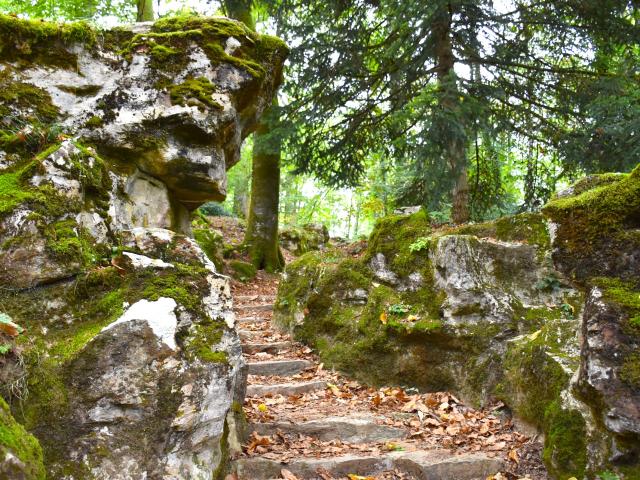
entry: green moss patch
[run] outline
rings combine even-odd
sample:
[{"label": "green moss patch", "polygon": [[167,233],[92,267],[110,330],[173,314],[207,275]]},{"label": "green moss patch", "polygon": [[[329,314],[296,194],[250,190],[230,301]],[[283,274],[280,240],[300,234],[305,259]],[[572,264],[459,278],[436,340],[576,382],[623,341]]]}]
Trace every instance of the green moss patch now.
[{"label": "green moss patch", "polygon": [[396,215],[385,217],[377,221],[368,243],[365,259],[368,261],[378,253],[382,253],[385,257],[391,270],[400,276],[404,276],[421,269],[424,265],[424,261],[428,248],[421,249],[423,254],[419,254],[411,246],[431,233],[431,228],[428,216],[423,210],[408,216]]},{"label": "green moss patch", "polygon": [[210,319],[193,327],[193,331],[188,342],[185,346],[185,353],[188,358],[197,358],[206,363],[219,363],[228,364],[228,356],[226,352],[222,351],[216,351],[215,346],[220,343],[225,329],[225,322],[222,320],[212,320]]},{"label": "green moss patch", "polygon": [[193,231],[194,238],[200,247],[211,261],[213,262],[218,272],[224,272],[224,263],[223,258],[224,244],[222,236],[208,228],[194,228]]},{"label": "green moss patch", "polygon": [[171,100],[173,104],[182,105],[194,105],[201,109],[207,107],[221,109],[222,107],[219,103],[213,100],[212,95],[216,90],[215,85],[209,79],[202,77],[192,79],[187,79],[182,83],[177,85],[173,85],[168,88]]},{"label": "green moss patch", "polygon": [[[206,53],[213,65],[228,63],[242,69],[258,81],[263,79],[265,71],[261,65],[270,59],[272,55],[286,56],[288,51],[286,45],[277,38],[258,34],[239,22],[221,18],[210,18],[187,15],[185,16],[169,17],[158,20],[153,26],[151,32],[134,35],[122,51],[126,54],[134,52],[148,53],[152,58],[151,66],[160,71],[179,71],[185,66],[188,59],[184,53],[194,44],[198,44]],[[233,37],[241,42],[241,46],[232,55],[225,52],[226,39]]]},{"label": "green moss patch", "polygon": [[30,117],[22,120],[35,120],[46,123],[55,121],[58,117],[59,113],[59,109],[53,104],[50,96],[46,91],[31,84],[18,82],[7,79],[3,79],[0,75],[0,115],[10,119],[16,110],[21,111],[31,111]]},{"label": "green moss patch", "polygon": [[640,335],[640,290],[634,282],[628,282],[615,278],[598,277],[592,280],[593,284],[601,289],[604,297],[608,301],[614,303],[622,309],[625,315],[623,326],[624,331],[628,334],[633,335]]},{"label": "green moss patch", "polygon": [[606,177],[606,181],[589,185],[590,188],[579,188],[576,195],[554,199],[545,206],[542,212],[558,225],[556,243],[560,249],[557,256],[572,272],[579,280],[586,280],[590,277],[601,275],[621,274],[625,267],[614,262],[620,250],[630,250],[638,247],[640,240],[633,232],[637,229],[640,216],[640,165],[631,174]]},{"label": "green moss patch", "polygon": [[550,250],[550,238],[546,222],[543,216],[538,213],[524,213],[518,215],[502,217],[494,221],[476,224],[464,225],[450,229],[444,229],[442,233],[450,234],[473,235],[479,238],[494,238],[501,241],[510,242],[525,242],[532,245],[537,245],[544,252]]},{"label": "green moss patch", "polygon": [[8,406],[4,400],[0,397],[0,456],[4,459],[8,452],[16,457],[24,464],[24,468],[20,468],[12,472],[5,472],[8,476],[3,478],[25,478],[25,480],[44,480],[46,476],[43,460],[42,450],[37,439],[31,435],[19,424],[15,420],[12,416]]},{"label": "green moss patch", "polygon": [[546,408],[544,415],[544,420],[546,436],[543,458],[551,474],[556,478],[584,478],[587,462],[586,431],[584,419],[578,411],[564,409],[561,405],[561,400],[557,399]]},{"label": "green moss patch", "polygon": [[233,260],[228,263],[231,270],[232,276],[237,279],[244,282],[248,281],[252,279],[256,276],[257,272],[257,268],[253,264],[246,262],[238,260]]}]

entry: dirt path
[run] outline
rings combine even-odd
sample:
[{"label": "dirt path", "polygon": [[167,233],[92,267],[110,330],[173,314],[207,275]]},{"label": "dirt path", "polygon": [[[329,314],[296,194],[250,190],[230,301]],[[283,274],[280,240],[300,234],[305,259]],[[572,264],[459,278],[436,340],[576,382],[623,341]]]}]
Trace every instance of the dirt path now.
[{"label": "dirt path", "polygon": [[249,284],[233,283],[235,307],[243,349],[249,368],[248,392],[244,408],[252,432],[242,457],[236,460],[238,480],[286,479],[290,480],[373,479],[485,480],[520,479],[545,480],[547,476],[540,462],[540,448],[538,443],[515,431],[509,420],[501,419],[500,407],[481,411],[467,407],[450,393],[419,394],[398,388],[372,389],[324,368],[310,348],[295,342],[288,335],[277,331],[270,325],[279,276],[261,273]]}]

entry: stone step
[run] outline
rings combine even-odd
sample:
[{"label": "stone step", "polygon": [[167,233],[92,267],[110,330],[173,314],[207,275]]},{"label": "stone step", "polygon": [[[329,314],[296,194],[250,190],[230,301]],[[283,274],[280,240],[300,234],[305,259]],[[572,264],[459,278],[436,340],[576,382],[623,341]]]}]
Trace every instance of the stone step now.
[{"label": "stone step", "polygon": [[267,322],[268,320],[267,318],[257,317],[239,317],[238,319],[237,317],[237,322],[241,324],[242,323],[248,324],[259,323]]},{"label": "stone step", "polygon": [[363,443],[382,442],[394,440],[401,440],[407,438],[407,431],[404,429],[376,423],[376,418],[370,415],[358,417],[325,417],[321,419],[295,423],[283,421],[264,423],[252,423],[249,428],[261,435],[272,435],[280,431],[286,434],[303,435],[315,438],[322,441],[340,440],[344,442],[355,443]]},{"label": "stone step", "polygon": [[234,298],[234,302],[239,303],[247,303],[259,301],[265,302],[274,301],[275,297],[271,295],[239,295],[232,297]]},{"label": "stone step", "polygon": [[236,465],[239,480],[266,480],[280,477],[281,470],[285,468],[298,477],[305,480],[318,479],[317,470],[323,468],[335,478],[344,478],[351,474],[363,476],[371,476],[386,471],[396,469],[420,480],[484,480],[502,469],[503,464],[500,460],[481,454],[465,454],[457,456],[442,451],[418,451],[409,453],[401,452],[392,452],[384,455],[368,456],[349,455],[327,458],[297,458],[286,464],[260,457],[242,458],[237,460]]},{"label": "stone step", "polygon": [[245,341],[250,340],[259,332],[255,332],[250,330],[246,330],[238,329],[237,332],[239,337],[241,341]]},{"label": "stone step", "polygon": [[260,352],[266,352],[272,354],[276,354],[284,350],[286,350],[292,347],[292,342],[286,342],[260,343],[246,343],[242,345],[242,349],[243,353],[248,354],[252,354]]},{"label": "stone step", "polygon": [[305,360],[277,360],[279,361],[248,362],[249,374],[254,375],[268,376],[272,375],[283,376],[293,376],[314,365],[312,362]]},{"label": "stone step", "polygon": [[272,311],[274,307],[274,304],[270,303],[272,304],[266,304],[244,305],[235,305],[238,310],[246,311],[261,312],[268,311]]},{"label": "stone step", "polygon": [[312,381],[308,382],[286,383],[269,385],[265,384],[249,385],[247,388],[247,397],[251,397],[256,396],[261,397],[267,395],[282,395],[286,397],[294,395],[298,395],[326,388],[326,382],[322,381]]}]

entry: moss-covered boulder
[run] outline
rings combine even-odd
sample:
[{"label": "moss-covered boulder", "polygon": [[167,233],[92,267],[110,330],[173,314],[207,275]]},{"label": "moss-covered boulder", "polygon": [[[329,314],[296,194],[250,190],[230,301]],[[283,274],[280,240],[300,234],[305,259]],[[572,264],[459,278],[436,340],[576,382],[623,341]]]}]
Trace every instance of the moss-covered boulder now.
[{"label": "moss-covered boulder", "polygon": [[291,227],[280,230],[279,235],[279,241],[281,246],[295,255],[299,256],[310,251],[322,249],[326,247],[329,241],[329,233],[326,226],[319,224],[307,224],[300,227]]},{"label": "moss-covered boulder", "polygon": [[[536,243],[512,243],[447,231],[432,232],[424,212],[408,216],[389,217],[377,223],[364,256],[355,259],[338,250],[306,254],[287,267],[277,302],[276,321],[294,332],[297,337],[315,346],[327,362],[374,383],[385,383],[391,378],[426,389],[452,389],[477,402],[485,401],[500,382],[503,370],[502,360],[508,346],[508,339],[537,330],[549,318],[563,317],[562,306],[575,301],[576,293],[555,277],[545,249]],[[530,221],[538,227],[539,217]]]},{"label": "moss-covered boulder", "polygon": [[227,169],[237,162],[242,139],[251,132],[279,85],[286,47],[280,40],[251,32],[240,23],[223,18],[178,17],[104,32],[82,23],[55,24],[0,15],[0,312],[25,330],[0,349],[1,394],[9,401],[16,424],[2,402],[0,446],[0,472],[11,472],[8,478],[44,478],[87,479],[174,478],[215,479],[224,477],[241,411],[236,407],[245,394],[246,372],[231,306],[229,279],[217,272],[219,237],[198,223],[193,240],[190,212],[207,200],[225,198]]},{"label": "moss-covered boulder", "polygon": [[[639,389],[637,320],[640,310],[637,278],[635,233],[631,220],[638,214],[635,200],[627,199],[628,210],[618,209],[618,219],[608,220],[611,227],[592,237],[593,244],[567,243],[567,236],[577,218],[587,233],[595,229],[582,205],[560,217],[556,199],[544,210],[552,219],[536,213],[502,218],[492,222],[432,230],[423,211],[407,216],[391,216],[377,222],[364,255],[354,258],[339,250],[309,253],[288,265],[279,291],[275,321],[318,351],[324,362],[370,382],[410,385],[427,390],[451,389],[473,403],[502,400],[518,419],[544,433],[544,458],[554,478],[589,477],[609,469],[624,478],[638,478]],[[603,200],[616,198],[612,192],[631,187],[631,176],[617,175],[593,183],[596,195],[583,185],[574,190],[576,196],[588,194]],[[585,253],[587,247],[604,264],[600,265]],[[571,197],[564,194],[562,202],[572,202]],[[593,223],[603,220],[596,214]],[[593,278],[606,273],[608,278]]]}]

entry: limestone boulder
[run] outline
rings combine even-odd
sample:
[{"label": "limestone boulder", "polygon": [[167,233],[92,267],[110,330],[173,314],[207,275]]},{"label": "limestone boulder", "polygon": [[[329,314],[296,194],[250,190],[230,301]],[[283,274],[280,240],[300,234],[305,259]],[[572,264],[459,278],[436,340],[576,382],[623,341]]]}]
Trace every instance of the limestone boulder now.
[{"label": "limestone boulder", "polygon": [[15,432],[15,438],[0,435],[0,478],[131,479],[224,479],[232,450],[238,448],[247,368],[243,360],[232,307],[229,279],[215,269],[216,253],[209,236],[192,237],[192,211],[206,200],[222,200],[226,194],[226,170],[238,161],[240,145],[271,101],[279,84],[287,48],[280,40],[250,31],[240,23],[224,18],[178,17],[103,32],[83,23],[59,24],[0,16],[0,295],[0,313],[24,329],[1,346],[0,363],[1,392],[11,406],[1,403],[0,430]]}]

